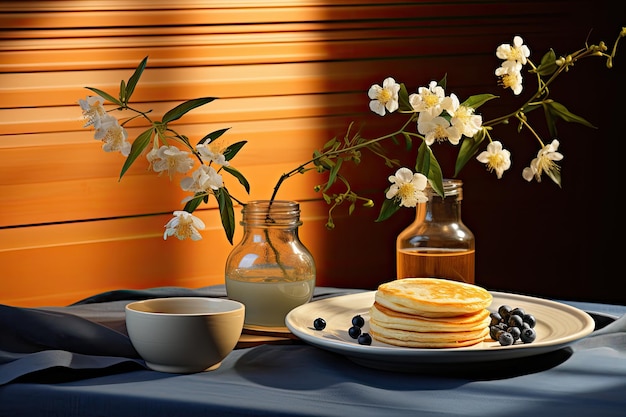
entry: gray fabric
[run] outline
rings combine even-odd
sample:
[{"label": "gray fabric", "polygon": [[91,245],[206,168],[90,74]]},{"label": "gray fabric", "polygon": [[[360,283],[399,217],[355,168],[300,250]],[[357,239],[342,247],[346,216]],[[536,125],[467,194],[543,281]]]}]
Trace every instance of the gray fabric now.
[{"label": "gray fabric", "polygon": [[[126,333],[124,308],[128,302],[150,298],[190,296],[227,297],[224,285],[191,289],[176,287],[162,287],[143,290],[119,290],[97,294],[66,307],[23,308],[0,304],[0,385],[8,383],[22,376],[56,367],[81,370],[88,369],[107,369],[121,364],[128,363],[141,367],[146,366],[133,347]],[[313,299],[321,299],[329,296],[345,294],[350,291],[333,288],[317,288]]]},{"label": "gray fabric", "polygon": [[623,417],[626,407],[626,344],[613,345],[615,334],[625,331],[626,320],[623,316],[613,328],[582,340],[569,349],[538,357],[524,358],[469,370],[458,367],[456,371],[440,372],[431,375],[390,372],[361,367],[341,356],[307,345],[267,345],[233,351],[216,371],[187,375],[175,375],[143,370],[95,376],[63,382],[56,379],[42,380],[41,375],[0,387],[0,416],[27,417],[35,415],[121,417],[272,416],[309,417],[452,416],[476,417],[495,416],[520,417],[560,416],[577,417]]},{"label": "gray fabric", "polygon": [[[280,416],[337,416],[356,415],[361,417],[430,415],[437,416],[581,416],[624,416],[626,407],[626,315],[564,349],[533,357],[479,364],[436,368],[433,372],[413,373],[387,372],[360,366],[341,356],[305,344],[265,345],[233,351],[216,371],[187,375],[166,374],[147,370],[130,349],[124,327],[123,306],[132,299],[183,294],[222,297],[226,294],[221,286],[194,290],[165,288],[142,291],[123,291],[100,294],[70,306],[27,309],[0,305],[0,381],[0,417],[15,417],[40,415],[71,416],[154,417],[183,415],[187,417],[214,415],[237,416],[263,415]],[[585,307],[596,313],[624,314],[626,307],[585,303]],[[330,288],[317,288],[315,299],[347,294],[355,291]]]}]

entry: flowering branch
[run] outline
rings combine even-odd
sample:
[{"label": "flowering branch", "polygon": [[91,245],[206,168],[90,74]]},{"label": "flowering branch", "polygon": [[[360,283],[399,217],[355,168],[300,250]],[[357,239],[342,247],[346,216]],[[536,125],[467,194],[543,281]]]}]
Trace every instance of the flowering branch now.
[{"label": "flowering branch", "polygon": [[[381,116],[396,112],[408,116],[402,126],[394,131],[372,139],[365,138],[350,124],[343,138],[334,137],[313,153],[311,159],[282,175],[273,190],[270,201],[274,201],[283,182],[292,176],[313,170],[327,175],[325,182],[314,187],[330,206],[326,227],[333,228],[332,210],[349,201],[349,214],[354,211],[359,200],[366,207],[374,207],[373,201],[355,193],[343,171],[347,163],[360,164],[363,150],[367,150],[383,160],[386,167],[399,169],[389,177],[391,184],[385,192],[386,199],[383,203],[377,221],[386,220],[401,207],[412,207],[427,200],[424,189],[429,184],[437,194],[443,197],[443,173],[432,149],[432,144],[448,142],[459,149],[455,165],[454,178],[473,157],[500,179],[511,166],[510,153],[499,140],[492,138],[494,127],[517,119],[519,132],[526,128],[539,144],[538,154],[522,172],[523,179],[540,182],[544,173],[560,187],[560,167],[556,164],[564,157],[558,150],[556,119],[577,123],[593,128],[593,125],[550,97],[550,86],[563,72],[567,72],[581,59],[592,57],[605,57],[607,68],[612,68],[619,40],[626,35],[626,28],[622,28],[609,55],[606,44],[588,45],[564,57],[557,57],[553,49],[543,56],[538,66],[529,59],[530,50],[519,36],[515,36],[512,45],[504,44],[497,47],[496,54],[504,62],[495,72],[501,86],[512,90],[515,95],[522,93],[522,67],[528,64],[537,81],[537,91],[516,110],[485,122],[475,111],[484,104],[499,97],[491,94],[473,95],[461,103],[455,94],[445,95],[446,78],[417,89],[417,93],[409,94],[405,86],[388,76],[381,85],[374,85],[369,89],[370,109]],[[221,138],[228,128],[210,132],[194,145],[169,125],[194,109],[210,103],[217,98],[207,97],[188,100],[166,112],[160,120],[151,120],[151,110],[143,111],[130,106],[129,102],[147,64],[146,56],[127,81],[121,80],[118,97],[96,88],[85,87],[96,95],[79,101],[87,127],[95,129],[94,135],[106,152],[120,152],[126,159],[120,172],[120,180],[141,154],[145,154],[151,169],[160,175],[167,172],[171,180],[175,174],[192,174],[181,179],[180,187],[191,194],[182,201],[184,208],[173,212],[174,216],[165,226],[164,238],[175,236],[180,239],[202,239],[199,231],[205,228],[204,223],[192,213],[212,196],[216,199],[225,233],[231,245],[235,228],[233,201],[245,205],[242,201],[231,195],[221,174],[226,173],[235,178],[249,194],[250,186],[247,180],[230,162],[247,142],[243,140],[221,148]],[[395,144],[403,142],[410,151],[415,140],[419,142],[414,170],[399,166],[400,162],[387,156],[383,143],[390,140]],[[552,141],[546,144],[527,119],[527,113],[542,108]],[[137,136],[131,144],[124,126],[137,118],[142,118],[151,126]],[[121,123],[111,113],[116,111],[132,113]],[[338,182],[342,183],[345,191],[338,193],[329,191]],[[105,102],[113,103],[114,108],[107,110],[104,106]],[[408,129],[416,122],[417,132]]]},{"label": "flowering branch", "polygon": [[[188,173],[198,159],[200,166],[192,174],[181,181],[181,188],[194,194],[181,202],[185,203],[183,210],[173,212],[174,216],[166,225],[164,239],[173,235],[182,240],[188,238],[199,241],[202,237],[198,231],[205,228],[203,221],[191,214],[202,202],[207,203],[212,194],[217,200],[223,227],[231,245],[235,228],[233,201],[243,203],[231,195],[224,184],[221,172],[225,172],[236,178],[249,194],[250,186],[245,177],[229,163],[247,142],[237,142],[228,146],[224,149],[217,148],[218,140],[228,129],[221,129],[205,135],[194,147],[186,136],[179,133],[168,125],[194,109],[215,101],[215,97],[204,97],[186,101],[167,111],[160,121],[153,121],[148,115],[151,110],[145,112],[129,106],[129,101],[146,66],[148,57],[144,57],[127,83],[122,80],[117,98],[104,91],[90,87],[85,87],[98,95],[79,100],[86,122],[84,127],[94,127],[96,139],[103,141],[103,149],[108,152],[118,151],[126,158],[119,176],[120,180],[137,159],[152,145],[146,156],[150,168],[160,174],[167,172],[171,180],[176,173]],[[124,127],[128,122],[142,116],[151,126],[136,137],[131,146],[127,139],[129,135]],[[112,111],[129,111],[135,113],[120,124],[117,118],[108,113]],[[105,100],[118,106],[109,111],[104,108]],[[184,151],[173,144],[173,141],[183,145]]]},{"label": "flowering branch", "polygon": [[[351,125],[343,141],[334,138],[314,153],[314,158],[282,176],[274,190],[273,199],[285,178],[307,171],[306,167],[313,163],[319,173],[328,172],[328,182],[316,187],[316,191],[321,191],[324,199],[331,206],[327,228],[334,228],[331,211],[345,200],[350,202],[349,213],[353,212],[357,199],[365,201],[364,206],[372,208],[373,202],[352,192],[348,180],[340,173],[345,161],[360,162],[361,150],[365,148],[383,158],[386,166],[399,168],[399,162],[386,157],[381,142],[391,139],[397,144],[402,137],[408,149],[412,148],[414,140],[420,140],[414,171],[402,167],[389,178],[391,185],[386,191],[386,198],[376,221],[386,220],[401,207],[414,207],[419,202],[425,201],[424,189],[428,183],[443,198],[443,173],[432,149],[434,143],[460,144],[455,166],[454,178],[458,175],[467,163],[474,157],[500,178],[511,167],[510,152],[504,148],[501,142],[492,138],[492,132],[495,126],[509,123],[510,119],[517,119],[519,134],[525,127],[538,142],[540,148],[536,156],[522,172],[522,177],[528,181],[535,179],[540,182],[544,173],[560,187],[561,183],[560,168],[557,164],[564,156],[558,151],[556,120],[579,123],[591,128],[596,128],[585,119],[572,113],[563,105],[550,98],[550,86],[563,72],[567,72],[581,59],[592,57],[605,57],[607,68],[612,68],[619,40],[626,35],[626,28],[622,28],[609,55],[604,41],[594,45],[588,45],[564,57],[557,57],[553,50],[548,51],[537,66],[529,59],[530,50],[519,36],[514,37],[513,45],[504,44],[497,47],[496,55],[504,62],[495,72],[501,86],[512,90],[516,96],[522,92],[522,67],[527,64],[532,68],[528,72],[537,76],[537,91],[516,110],[485,122],[474,112],[483,104],[499,97],[489,94],[475,95],[460,103],[455,93],[445,97],[446,76],[440,82],[431,81],[427,87],[419,87],[417,93],[409,95],[405,85],[390,77],[384,80],[382,86],[374,85],[369,89],[370,109],[381,116],[397,111],[409,116],[400,129],[373,139],[364,139],[358,132],[350,138]],[[527,113],[542,108],[552,141],[546,144],[527,119]],[[348,194],[325,194],[339,178],[347,188]],[[417,133],[407,130],[413,122],[417,122]],[[478,154],[486,138],[488,143],[485,150]]]}]

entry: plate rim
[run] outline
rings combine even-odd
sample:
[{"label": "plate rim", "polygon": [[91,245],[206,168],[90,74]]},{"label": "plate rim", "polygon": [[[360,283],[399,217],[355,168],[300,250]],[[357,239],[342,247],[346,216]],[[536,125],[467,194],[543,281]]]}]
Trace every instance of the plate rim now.
[{"label": "plate rim", "polygon": [[285,321],[287,328],[295,335],[303,341],[319,348],[341,354],[363,365],[369,366],[376,362],[376,368],[387,362],[394,363],[409,361],[413,364],[425,363],[434,361],[441,362],[473,362],[479,360],[483,360],[488,351],[489,361],[537,355],[560,349],[592,333],[595,327],[595,323],[592,317],[586,312],[576,307],[557,301],[544,298],[508,292],[494,291],[489,291],[495,299],[509,300],[513,303],[518,300],[533,304],[539,304],[560,310],[580,321],[580,329],[565,337],[560,337],[556,341],[548,343],[517,344],[510,346],[493,345],[498,342],[487,342],[493,344],[488,349],[474,346],[453,348],[407,348],[383,344],[382,346],[360,345],[355,341],[351,342],[338,339],[326,340],[312,333],[305,333],[293,319],[302,311],[310,308],[317,303],[327,303],[331,300],[335,301],[343,299],[373,297],[376,291],[373,291],[363,291],[316,300],[295,308],[287,314]]}]

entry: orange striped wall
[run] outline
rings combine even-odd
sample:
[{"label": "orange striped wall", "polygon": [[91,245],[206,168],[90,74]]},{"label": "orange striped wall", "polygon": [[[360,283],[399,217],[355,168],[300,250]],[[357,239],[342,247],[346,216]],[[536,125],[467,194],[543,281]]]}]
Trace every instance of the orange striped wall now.
[{"label": "orange striped wall", "polygon": [[[546,46],[572,41],[572,21],[579,38],[587,35],[580,16],[591,1],[450,2],[350,0],[252,1],[79,1],[52,1],[0,2],[0,294],[0,302],[18,305],[62,305],[107,289],[175,285],[195,287],[223,282],[223,265],[231,247],[223,235],[214,203],[197,212],[209,226],[202,242],[162,241],[163,226],[184,195],[175,184],[156,176],[137,163],[119,183],[122,156],[104,153],[90,131],[83,129],[77,100],[87,95],[86,85],[115,93],[121,79],[127,79],[142,58],[149,55],[148,66],[134,96],[136,104],[158,116],[183,100],[210,95],[220,99],[188,114],[179,121],[176,127],[194,140],[217,128],[232,127],[226,136],[231,141],[250,141],[234,162],[252,183],[251,196],[234,187],[230,190],[242,199],[268,198],[280,174],[308,159],[314,148],[342,133],[350,120],[366,120],[373,131],[383,123],[368,113],[366,90],[390,74],[415,88],[448,73],[459,91],[493,89],[493,50],[518,32]],[[312,187],[323,180],[312,174],[287,181],[279,197],[301,201],[303,208],[302,238],[318,261],[318,284],[370,288],[394,277],[394,238],[413,216],[407,212],[383,224],[374,224],[377,209],[349,218],[345,212],[334,212],[338,230],[325,231],[327,207]],[[355,180],[359,190],[380,202],[388,173],[373,164],[368,175]],[[504,286],[492,269],[486,268],[476,278],[486,284]],[[554,291],[537,284],[525,290],[538,293]],[[141,132],[141,126],[133,127],[130,135]]]}]

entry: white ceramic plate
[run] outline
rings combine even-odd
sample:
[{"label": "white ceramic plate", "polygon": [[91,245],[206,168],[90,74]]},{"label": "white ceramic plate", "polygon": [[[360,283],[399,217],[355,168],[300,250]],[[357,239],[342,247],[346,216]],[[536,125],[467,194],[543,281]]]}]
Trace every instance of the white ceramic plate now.
[{"label": "white ceramic plate", "polygon": [[[358,364],[379,369],[407,371],[416,371],[437,365],[493,361],[518,358],[542,354],[560,349],[575,341],[588,335],[594,330],[595,323],[591,316],[583,311],[565,304],[543,299],[520,295],[496,292],[492,292],[493,300],[490,309],[495,311],[500,305],[507,304],[513,308],[521,307],[528,313],[533,314],[537,321],[535,328],[538,337],[533,343],[525,344],[517,343],[511,346],[502,346],[497,342],[483,342],[469,347],[434,349],[408,348],[397,347],[374,340],[371,345],[360,345],[348,335],[352,318],[358,314],[362,315],[366,322],[362,332],[369,332],[369,315],[368,311],[374,300],[375,291],[370,291],[325,299],[308,303],[294,309],[286,316],[286,324],[290,331],[304,341],[317,347],[344,355]],[[317,317],[323,318],[327,324],[324,330],[314,330],[313,323]]]}]

